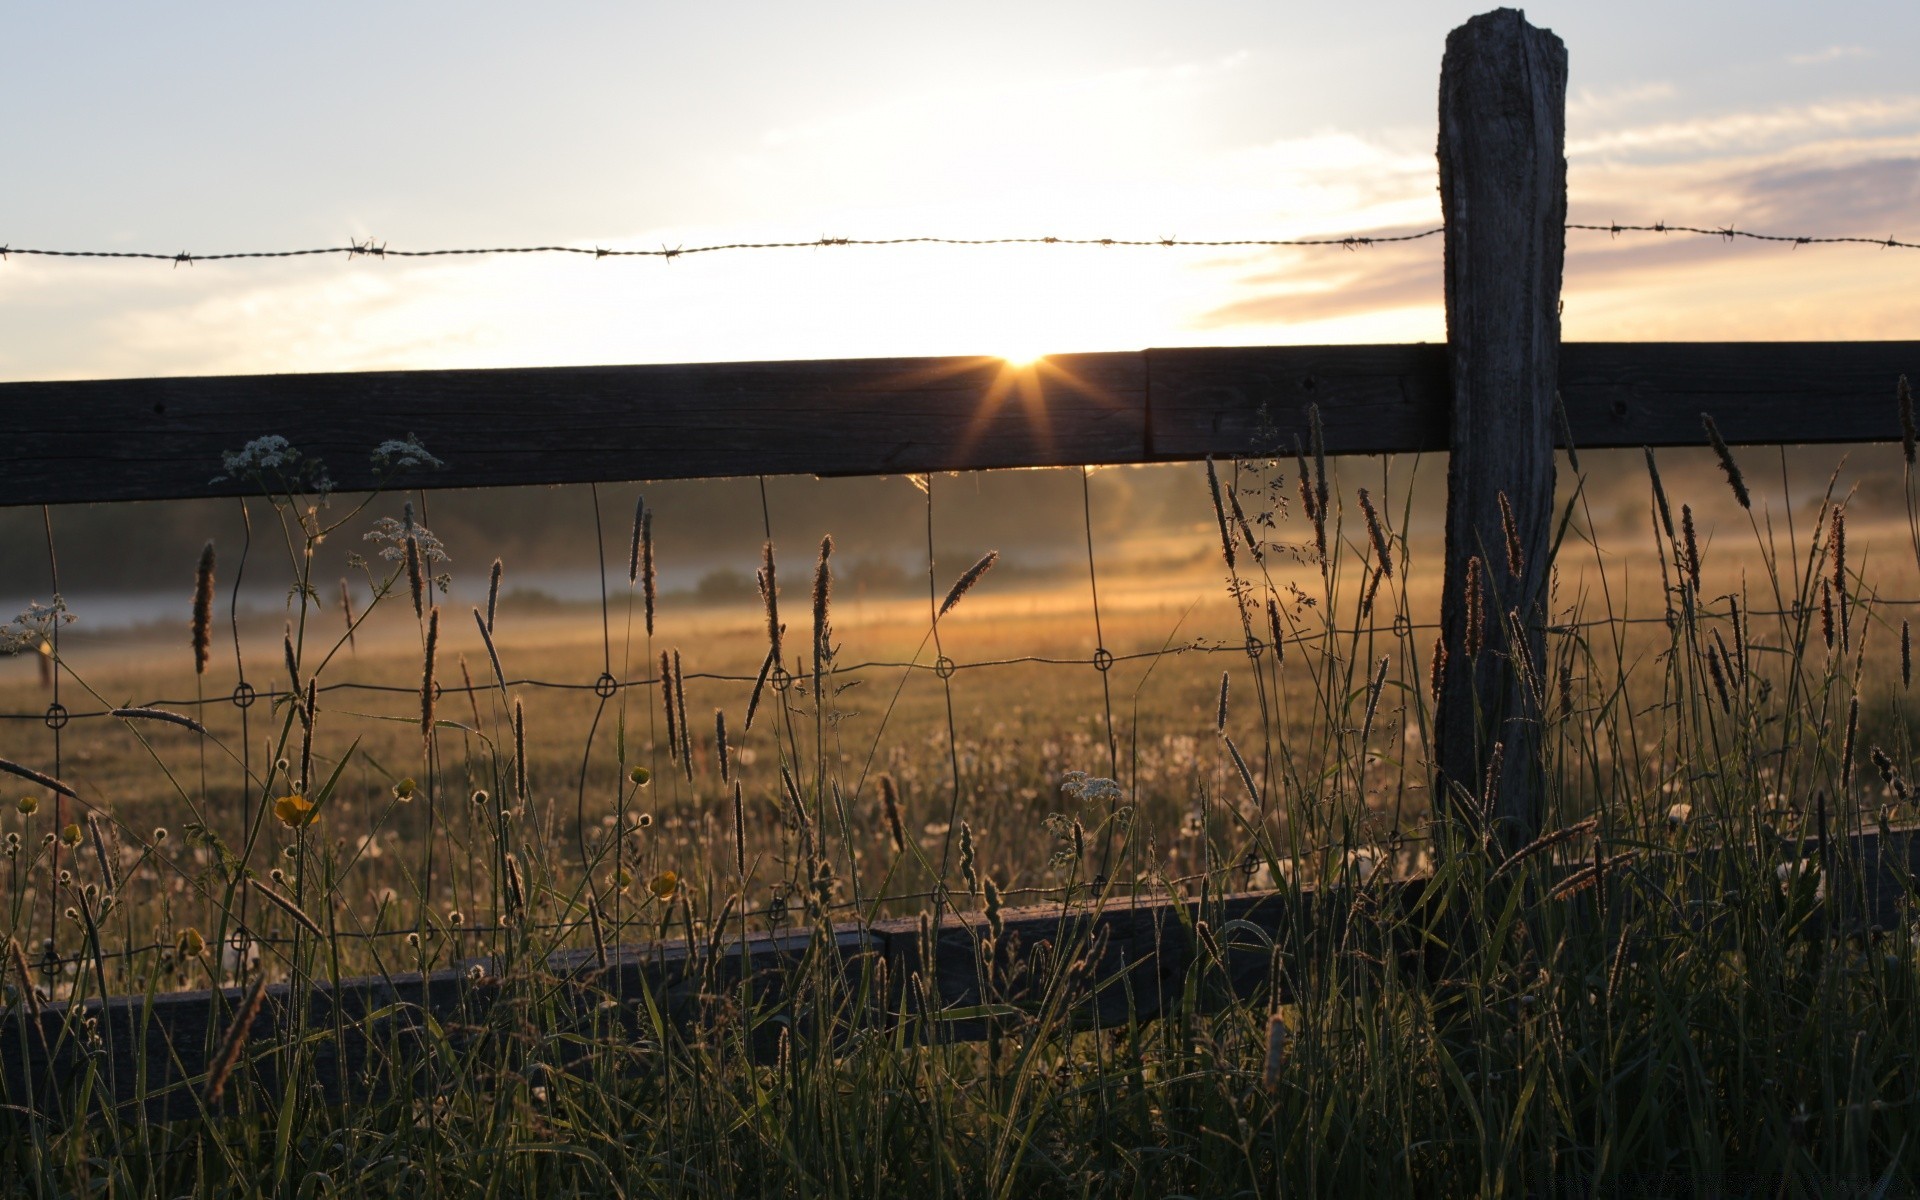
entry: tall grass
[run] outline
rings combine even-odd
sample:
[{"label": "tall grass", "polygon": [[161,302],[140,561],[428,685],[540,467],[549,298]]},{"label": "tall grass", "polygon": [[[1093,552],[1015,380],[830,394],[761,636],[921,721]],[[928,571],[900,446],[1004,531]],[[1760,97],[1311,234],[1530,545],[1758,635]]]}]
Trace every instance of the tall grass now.
[{"label": "tall grass", "polygon": [[[1404,474],[1350,487],[1322,455],[1207,466],[1234,629],[1225,679],[1213,654],[1173,713],[1142,711],[1148,681],[1188,662],[1168,637],[1075,740],[1039,753],[1020,729],[963,741],[947,673],[923,703],[942,722],[905,748],[884,731],[993,581],[991,556],[931,583],[914,663],[853,692],[835,622],[830,542],[814,562],[812,638],[783,638],[773,544],[760,567],[767,639],[738,680],[691,703],[703,649],[655,637],[650,513],[636,512],[625,634],[598,647],[609,681],[659,662],[656,681],[579,696],[547,747],[495,639],[500,566],[476,625],[489,658],[478,687],[458,692],[434,593],[446,551],[411,507],[374,525],[360,603],[324,632],[312,550],[362,523],[278,463],[261,477],[294,583],[274,702],[249,711],[239,740],[112,702],[181,813],[180,837],[135,829],[80,789],[35,788],[7,815],[8,1012],[51,1004],[53,1038],[86,1051],[51,1087],[67,1117],[0,1111],[0,1187],[20,1193],[884,1195],[1911,1194],[1920,1184],[1920,960],[1911,908],[1886,906],[1847,840],[1911,818],[1908,624],[1865,574],[1876,555],[1844,495],[1766,494],[1715,437],[1739,506],[1707,527],[1713,496],[1672,497],[1651,454],[1646,533],[1638,548],[1604,545],[1577,465],[1561,490],[1547,663],[1526,665],[1543,723],[1545,837],[1506,852],[1487,790],[1436,809],[1428,796],[1436,581]],[[112,1104],[114,1067],[89,1000],[190,986],[225,987],[183,1117]],[[463,1008],[430,1022],[394,1009],[367,1018],[376,1053],[345,1093],[318,1087],[332,1030],[248,985],[330,986],[351,975],[441,970],[462,979]],[[1102,908],[1168,897],[1190,899],[1192,962],[1149,1003],[1087,927],[1063,923],[1058,944],[1021,944],[1010,922],[1023,901]],[[875,917],[923,917],[921,964],[937,938],[966,948],[965,990],[924,968],[894,974],[849,941],[816,935],[782,978],[722,969],[743,936],[789,925],[818,934]],[[412,622],[419,656],[395,672],[393,711],[352,711],[325,686],[373,620]],[[620,947],[672,938],[706,950],[669,989],[615,995],[597,972]],[[1229,918],[1225,896],[1252,886],[1278,890],[1287,916],[1257,924]],[[1910,457],[1904,558],[1920,552]],[[0,1024],[9,1058],[29,1052],[29,1023]],[[192,649],[202,669],[211,638],[197,598]],[[1127,997],[1090,1021],[1089,986]],[[12,628],[37,653],[44,617]]]}]

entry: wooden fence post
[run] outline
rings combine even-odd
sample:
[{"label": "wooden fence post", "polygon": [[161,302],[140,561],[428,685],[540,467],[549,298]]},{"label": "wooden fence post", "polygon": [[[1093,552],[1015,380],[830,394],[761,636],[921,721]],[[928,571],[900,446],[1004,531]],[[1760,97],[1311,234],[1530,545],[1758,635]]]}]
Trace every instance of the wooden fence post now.
[{"label": "wooden fence post", "polygon": [[1463,792],[1500,822],[1500,836],[1510,846],[1540,829],[1544,783],[1539,754],[1554,479],[1552,411],[1559,370],[1561,288],[1566,204],[1565,123],[1566,51],[1556,35],[1530,26],[1516,9],[1500,9],[1475,17],[1449,34],[1441,74],[1438,155],[1445,237],[1445,284],[1452,407],[1443,628],[1446,658],[1437,713],[1437,805],[1458,803]]}]

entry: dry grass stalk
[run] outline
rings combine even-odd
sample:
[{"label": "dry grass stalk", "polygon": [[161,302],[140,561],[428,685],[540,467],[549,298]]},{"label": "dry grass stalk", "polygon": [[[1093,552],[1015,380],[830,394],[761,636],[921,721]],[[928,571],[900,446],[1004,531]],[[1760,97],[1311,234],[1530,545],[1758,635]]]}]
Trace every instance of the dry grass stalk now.
[{"label": "dry grass stalk", "polygon": [[732,801],[735,839],[736,867],[738,876],[744,881],[746,873],[745,842],[746,833],[745,828],[743,786],[738,780],[733,784]]},{"label": "dry grass stalk", "polygon": [[1430,690],[1433,701],[1438,705],[1442,694],[1447,663],[1447,652],[1444,635],[1436,636],[1431,658],[1430,677]]},{"label": "dry grass stalk", "polygon": [[1275,1011],[1269,1016],[1265,1062],[1263,1074],[1263,1087],[1270,1094],[1277,1092],[1282,1081],[1285,1066],[1290,1054],[1291,1032],[1279,1011]]},{"label": "dry grass stalk", "polygon": [[436,696],[435,673],[440,614],[437,605],[431,608],[424,648],[421,693],[421,731],[424,737],[431,737],[435,716]]},{"label": "dry grass stalk", "polygon": [[1554,398],[1554,407],[1563,448],[1567,454],[1571,469],[1577,474],[1580,470],[1576,443],[1572,433],[1571,427],[1560,391],[1556,390]]},{"label": "dry grass stalk", "polygon": [[209,732],[204,725],[195,719],[186,715],[159,708],[140,706],[109,709],[109,715],[123,719],[147,720],[172,724],[205,736]]},{"label": "dry grass stalk", "polygon": [[485,648],[498,685],[504,694],[507,687],[500,659],[491,634],[490,627],[476,607],[473,611],[474,618]]},{"label": "dry grass stalk", "polygon": [[1270,596],[1267,601],[1266,606],[1269,633],[1275,653],[1276,665],[1284,663],[1285,654],[1284,650],[1286,640],[1277,599]]},{"label": "dry grass stalk", "polygon": [[352,602],[350,585],[346,577],[342,576],[339,581],[340,598],[346,638],[350,651],[357,651],[356,626],[355,614]]},{"label": "dry grass stalk", "polygon": [[192,610],[192,642],[196,674],[204,675],[210,662],[211,628],[214,598],[215,544],[210,538],[203,548],[198,562]]},{"label": "dry grass stalk", "polygon": [[1682,530],[1683,568],[1693,593],[1697,598],[1701,587],[1701,559],[1693,516],[1690,505],[1682,505]]},{"label": "dry grass stalk", "polygon": [[774,648],[770,649],[757,675],[750,696],[743,724],[745,730],[750,731],[766,685],[776,661]]},{"label": "dry grass stalk", "polygon": [[120,886],[110,832],[96,813],[87,813],[86,826],[102,877],[103,888],[110,893],[118,891]]},{"label": "dry grass stalk", "polygon": [[833,545],[831,535],[822,537],[813,586],[812,600],[813,622],[813,670],[817,695],[820,678],[830,654],[830,611],[832,580],[830,561]]},{"label": "dry grass stalk", "polygon": [[[1377,560],[1379,573],[1390,577],[1392,573],[1392,555],[1385,528],[1378,515],[1367,488],[1359,488],[1358,499],[1362,509],[1372,546]],[[1505,501],[1502,493],[1503,509]]]},{"label": "dry grass stalk", "polygon": [[1711,414],[1701,413],[1702,424],[1737,501],[1743,509],[1751,510],[1751,500],[1741,471],[1733,457]]},{"label": "dry grass stalk", "polygon": [[1912,672],[1911,631],[1909,621],[1903,618],[1901,628],[1901,675],[1903,688],[1910,688]]},{"label": "dry grass stalk", "polygon": [[1670,544],[1675,538],[1675,528],[1668,501],[1661,478],[1654,453],[1650,447],[1643,447],[1644,453],[1661,526]]},{"label": "dry grass stalk", "polygon": [[256,877],[248,876],[248,883],[259,894],[316,937],[324,938],[326,933],[313,917],[306,912],[291,898],[269,884]]},{"label": "dry grass stalk", "polygon": [[999,550],[991,550],[958,578],[949,591],[936,613],[936,620],[944,616],[955,607],[958,603],[996,563],[999,556]]},{"label": "dry grass stalk", "polygon": [[723,784],[732,782],[729,746],[724,710],[716,708],[714,715],[716,747],[719,773]]},{"label": "dry grass stalk", "polygon": [[1363,755],[1372,729],[1390,664],[1390,656],[1382,655],[1368,690],[1366,706],[1360,734],[1360,747]]},{"label": "dry grass stalk", "polygon": [[516,790],[519,799],[524,803],[530,799],[529,778],[527,756],[524,706],[521,700],[516,697],[513,708],[514,763]]},{"label": "dry grass stalk", "polygon": [[1213,459],[1210,454],[1205,460],[1205,470],[1225,563],[1230,573],[1237,569],[1236,552],[1228,524],[1222,493],[1222,489]]},{"label": "dry grass stalk", "polygon": [[[1305,412],[1309,425],[1315,472],[1315,512],[1323,532],[1329,513],[1330,492],[1326,464],[1324,430],[1321,413],[1317,404],[1308,404]],[[1324,555],[1324,538],[1321,548]]]},{"label": "dry grass stalk", "polygon": [[[490,635],[495,626],[495,620],[500,586],[503,574],[503,560],[498,557],[491,563],[484,629],[484,633]],[[488,644],[491,648],[490,636]]]},{"label": "dry grass stalk", "polygon": [[631,536],[629,567],[629,583],[630,587],[638,582],[641,563],[642,534],[646,510],[643,495],[637,497]]},{"label": "dry grass stalk", "polygon": [[[1711,682],[1718,696],[1723,712],[1731,715],[1731,704],[1727,681],[1722,664],[1722,647],[1708,646],[1706,656],[1708,670]],[[1716,629],[1715,637],[1718,642],[1718,633]]]},{"label": "dry grass stalk", "polygon": [[[1236,524],[1247,546],[1249,552],[1257,563],[1265,561],[1263,551],[1240,502],[1235,487],[1229,486],[1226,490],[1226,497]],[[1236,462],[1236,481],[1238,467]]]},{"label": "dry grass stalk", "polygon": [[962,877],[967,886],[969,897],[979,892],[979,878],[977,868],[977,854],[970,824],[962,820],[960,827],[960,859],[959,864]]},{"label": "dry grass stalk", "polygon": [[1311,480],[1311,474],[1306,460],[1304,446],[1300,438],[1296,435],[1294,442],[1296,456],[1298,488],[1303,508],[1309,520],[1317,520],[1315,498]]},{"label": "dry grass stalk", "polygon": [[896,782],[891,774],[882,774],[879,779],[882,813],[895,854],[903,853],[906,846],[906,838],[900,800]]},{"label": "dry grass stalk", "polygon": [[463,683],[463,689],[469,701],[474,730],[479,731],[482,725],[481,718],[477,705],[477,690],[474,685],[466,658],[463,654],[457,656]]},{"label": "dry grass stalk", "polygon": [[1730,617],[1734,638],[1735,663],[1737,668],[1737,679],[1743,687],[1748,678],[1749,666],[1746,621],[1737,597],[1729,597]]},{"label": "dry grass stalk", "polygon": [[681,741],[679,755],[689,782],[692,782],[693,760],[693,749],[691,723],[687,713],[686,689],[683,664],[679,650],[675,648],[672,657],[674,702],[676,707],[676,719]]},{"label": "dry grass stalk", "polygon": [[291,624],[288,624],[283,635],[283,663],[288,675],[290,693],[298,695],[302,690],[299,678],[298,662],[293,641]]},{"label": "dry grass stalk", "polygon": [[662,649],[659,655],[659,677],[666,728],[667,746],[670,762],[678,756],[679,740],[674,695],[672,660],[669,650]]},{"label": "dry grass stalk", "polygon": [[20,982],[22,1001],[30,1015],[38,1016],[42,1010],[41,998],[34,980],[32,969],[24,949],[18,939],[10,937],[8,943],[8,955],[10,963]]},{"label": "dry grass stalk", "polygon": [[1841,774],[1841,787],[1843,791],[1849,789],[1852,781],[1856,739],[1858,731],[1860,704],[1859,699],[1856,694],[1849,701],[1848,715],[1840,762]]},{"label": "dry grass stalk", "polygon": [[1262,803],[1260,793],[1248,765],[1230,736],[1223,734],[1221,736],[1251,801],[1258,807]]},{"label": "dry grass stalk", "polygon": [[1481,560],[1477,555],[1468,559],[1465,587],[1464,619],[1465,623],[1464,646],[1466,656],[1470,664],[1477,660],[1484,645],[1485,619]]},{"label": "dry grass stalk", "polygon": [[1224,733],[1228,715],[1229,697],[1230,673],[1223,670],[1219,687],[1216,720],[1216,733]]},{"label": "dry grass stalk", "polygon": [[1834,600],[1830,578],[1821,578],[1822,595],[1821,610],[1823,639],[1826,647],[1829,651],[1833,650],[1835,629]]},{"label": "dry grass stalk", "polygon": [[211,1108],[221,1100],[227,1083],[251,1034],[251,1029],[264,1003],[266,984],[264,977],[257,975],[231,1020],[218,1052],[203,1095],[205,1104]]},{"label": "dry grass stalk", "polygon": [[312,745],[317,704],[317,681],[310,678],[299,710],[302,723],[300,770],[300,785],[304,790],[307,780],[311,778]]},{"label": "dry grass stalk", "polygon": [[425,584],[422,560],[417,538],[410,534],[404,539],[405,563],[413,606],[417,619],[424,617],[425,597]]},{"label": "dry grass stalk", "polygon": [[782,658],[784,626],[780,623],[778,611],[778,590],[775,560],[774,543],[769,539],[763,543],[763,563],[757,579],[762,596],[766,619],[770,661],[778,663]]},{"label": "dry grass stalk", "polygon": [[1564,899],[1599,884],[1612,871],[1636,857],[1637,851],[1631,849],[1610,857],[1602,858],[1563,879],[1548,892],[1547,898],[1553,900]]},{"label": "dry grass stalk", "polygon": [[595,953],[596,966],[603,970],[609,965],[609,956],[597,896],[589,892],[586,901],[587,914]]},{"label": "dry grass stalk", "polygon": [[650,637],[654,635],[657,595],[657,585],[653,536],[652,531],[653,513],[649,510],[642,519],[641,579],[643,595],[644,622],[646,634]]},{"label": "dry grass stalk", "polygon": [[803,833],[810,837],[811,821],[796,782],[786,764],[782,763],[779,768],[783,789],[792,808]]},{"label": "dry grass stalk", "polygon": [[1496,811],[1504,765],[1504,743],[1496,740],[1492,745],[1483,777],[1480,801],[1482,824],[1490,827]]},{"label": "dry grass stalk", "polygon": [[66,797],[78,799],[78,794],[73,788],[50,776],[6,759],[0,757],[0,770],[19,777]]},{"label": "dry grass stalk", "polygon": [[1525,862],[1547,852],[1557,846],[1595,830],[1598,826],[1598,817],[1590,817],[1571,825],[1541,835],[1504,860],[1490,878],[1498,878],[1516,869]]},{"label": "dry grass stalk", "polygon": [[1503,490],[1496,495],[1510,577],[1518,579],[1525,571],[1525,558],[1515,516],[1507,493]]},{"label": "dry grass stalk", "polygon": [[516,856],[512,851],[504,852],[506,894],[509,915],[517,915],[526,909],[526,892],[522,872]]},{"label": "dry grass stalk", "polygon": [[1832,587],[1836,597],[1838,611],[1840,640],[1843,653],[1850,650],[1850,612],[1846,570],[1846,538],[1845,505],[1836,505],[1832,513],[1830,542],[1833,568],[1832,573]]}]

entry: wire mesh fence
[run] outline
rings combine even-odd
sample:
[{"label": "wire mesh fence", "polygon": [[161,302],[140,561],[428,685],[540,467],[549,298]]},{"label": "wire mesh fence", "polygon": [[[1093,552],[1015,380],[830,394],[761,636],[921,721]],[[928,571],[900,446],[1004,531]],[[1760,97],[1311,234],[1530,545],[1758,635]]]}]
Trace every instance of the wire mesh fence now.
[{"label": "wire mesh fence", "polygon": [[[673,534],[674,508],[613,486],[574,490],[574,601],[531,590],[511,564],[432,531],[460,493],[324,496],[288,489],[229,506],[242,545],[210,551],[161,624],[100,634],[57,598],[11,623],[0,753],[22,788],[9,820],[6,920],[54,991],[98,969],[120,990],[230,980],[259,962],[284,973],[300,940],[323,933],[341,971],[435,968],[485,958],[513,937],[573,948],[845,919],[1277,885],[1431,869],[1429,771],[1443,468],[1432,456],[1331,459],[1301,455],[1176,467],[850,480],[735,480],[727,536]],[[1534,669],[1549,724],[1555,817],[1568,824],[1600,811],[1622,830],[1761,820],[1776,829],[1904,818],[1912,747],[1905,703],[1920,545],[1902,447],[1769,451],[1740,503],[1705,444],[1697,452],[1571,454],[1562,466],[1548,662]],[[1020,510],[1052,539],[993,555],[941,535],[973,510]],[[803,496],[849,488],[890,518],[824,540]],[[114,555],[112,540],[62,541],[63,509],[35,514],[52,596],[78,555]],[[1737,749],[1765,793],[1714,796]]]}]

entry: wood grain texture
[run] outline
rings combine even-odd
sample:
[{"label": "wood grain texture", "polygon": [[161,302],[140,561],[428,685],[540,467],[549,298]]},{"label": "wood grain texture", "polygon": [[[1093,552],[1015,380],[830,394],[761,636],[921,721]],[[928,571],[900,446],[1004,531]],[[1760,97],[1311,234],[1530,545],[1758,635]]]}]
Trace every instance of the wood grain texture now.
[{"label": "wood grain texture", "polygon": [[0,385],[11,428],[0,461],[4,503],[176,498],[258,491],[252,480],[222,481],[221,453],[274,433],[322,460],[340,489],[365,490],[382,482],[368,456],[383,441],[415,435],[447,465],[444,471],[404,476],[404,486],[460,487],[787,473],[883,474],[1060,463],[1129,463],[1142,457],[1145,401],[1140,353],[1063,355],[1030,369],[1010,370],[997,358],[956,358],[327,374]]},{"label": "wood grain texture", "polygon": [[[767,474],[884,474],[934,470],[1188,460],[1290,452],[1307,404],[1319,404],[1330,454],[1441,452],[1448,446],[1449,367],[1443,345],[1164,349],[1055,357],[1032,372],[1007,374],[995,358],[908,359],[0,383],[10,436],[0,440],[0,505],[166,499],[254,492],[248,481],[215,482],[223,453],[274,432],[321,459],[342,489],[377,485],[367,455],[382,441],[416,434],[448,468],[398,477],[400,486],[458,487]],[[1576,443],[1581,447],[1703,445],[1699,414],[1709,410],[1734,443],[1886,441],[1900,436],[1894,388],[1900,373],[1920,375],[1920,342],[1593,344],[1563,345],[1560,382]]]},{"label": "wood grain texture", "polygon": [[1541,825],[1545,791],[1539,751],[1541,690],[1520,664],[1544,664],[1554,487],[1554,398],[1560,384],[1560,303],[1566,215],[1565,104],[1568,56],[1560,38],[1528,24],[1516,9],[1500,9],[1473,18],[1449,34],[1441,72],[1438,158],[1445,233],[1445,284],[1451,401],[1446,547],[1441,622],[1446,657],[1435,717],[1436,796],[1452,802],[1464,793],[1493,816],[1497,836],[1513,846],[1529,841]]},{"label": "wood grain texture", "polygon": [[[1288,980],[1306,980],[1357,948],[1422,980],[1445,973],[1423,931],[1441,929],[1421,878],[1328,889],[1219,895],[1207,901],[1145,896],[1007,910],[997,949],[987,953],[985,917],[948,915],[932,931],[931,955],[915,918],[839,926],[819,945],[805,929],[753,932],[616,948],[603,969],[589,952],[570,951],[520,963],[476,960],[433,973],[347,980],[301,992],[303,1009],[285,984],[270,988],[224,1108],[275,1092],[288,1048],[297,1041],[326,1097],[335,1102],[407,1086],[427,1095],[438,1085],[426,1023],[437,1022],[447,1047],[508,1072],[529,1057],[529,1038],[548,1067],[585,1071],[592,1063],[554,1058],[556,1039],[529,1030],[527,1006],[539,998],[578,1039],[581,1055],[605,1039],[655,1038],[675,1028],[690,1037],[717,1037],[746,1010],[755,1023],[734,1027],[756,1056],[773,1053],[781,1028],[794,1037],[846,1037],[849,1028],[819,1029],[803,977],[813,968],[834,972],[869,995],[868,1028],[908,1024],[917,1041],[978,1040],[994,1025],[1030,1019],[1044,994],[1066,1001],[1053,1016],[1073,1028],[1119,1028],[1250,996],[1288,997]],[[153,1120],[199,1117],[207,1066],[241,996],[233,989],[123,997],[30,1016],[18,1008],[0,1017],[0,1101],[64,1121],[127,1109],[143,1093]],[[1815,917],[1800,928],[1808,936],[1892,925],[1911,913],[1920,871],[1920,829],[1836,838],[1828,847],[1781,841],[1765,856],[1707,848],[1691,851],[1683,885],[1706,897],[1732,888],[1774,887],[1773,863],[1814,856],[1833,883]],[[1565,901],[1532,901],[1562,908],[1569,925],[1600,919],[1590,890]],[[1615,891],[1604,918],[1614,923],[1635,921],[1635,900]],[[97,1071],[83,1112],[75,1099],[91,1063]],[[1545,869],[1548,882],[1587,865],[1583,859]],[[1356,923],[1344,919],[1362,893],[1370,919]],[[101,1038],[98,1052],[87,1051],[89,1019]],[[1367,942],[1384,926],[1392,945]],[[1671,903],[1650,889],[1648,903]]]},{"label": "wood grain texture", "polygon": [[[1003,372],[999,359],[896,359],[491,371],[402,371],[0,384],[0,404],[13,426],[0,448],[0,505],[235,495],[253,490],[246,480],[219,481],[221,454],[273,433],[321,459],[340,488],[370,488],[380,481],[366,462],[374,444],[415,434],[448,468],[399,476],[399,485],[450,488],[760,474],[859,474],[1167,461],[1289,453],[1295,436],[1306,438],[1306,404],[1318,403],[1330,454],[1409,453],[1448,448],[1449,377],[1445,346],[1266,346],[1063,354],[1031,372]],[[1576,445],[1703,445],[1699,415],[1710,410],[1731,442],[1886,442],[1900,437],[1892,388],[1903,371],[1920,377],[1920,342],[1599,342],[1561,347],[1561,385]]]}]

